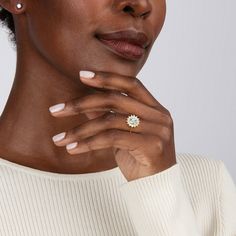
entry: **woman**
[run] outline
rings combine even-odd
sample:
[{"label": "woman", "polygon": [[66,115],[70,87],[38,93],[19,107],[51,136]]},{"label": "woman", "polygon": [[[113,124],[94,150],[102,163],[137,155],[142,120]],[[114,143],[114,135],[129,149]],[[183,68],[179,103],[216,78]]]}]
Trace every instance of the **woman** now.
[{"label": "woman", "polygon": [[0,16],[12,33],[17,52],[17,65],[13,87],[0,120],[0,235],[16,236],[105,235],[140,236],[172,235],[189,236],[236,235],[236,225],[234,212],[236,211],[236,193],[233,181],[222,161],[211,160],[201,156],[184,153],[175,153],[173,121],[170,112],[155,99],[136,76],[143,66],[164,23],[166,9],[165,0],[72,0],[68,1],[48,0],[33,1],[23,0],[0,0],[1,10]]}]

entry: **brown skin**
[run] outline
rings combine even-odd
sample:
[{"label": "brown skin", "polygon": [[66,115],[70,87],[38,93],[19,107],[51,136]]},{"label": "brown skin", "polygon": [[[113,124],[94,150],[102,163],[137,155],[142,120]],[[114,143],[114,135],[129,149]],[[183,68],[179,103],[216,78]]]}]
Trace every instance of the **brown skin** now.
[{"label": "brown skin", "polygon": [[[144,65],[156,38],[160,32],[164,22],[166,10],[164,0],[98,0],[72,0],[68,1],[54,0],[20,0],[24,7],[20,10],[15,9],[16,0],[0,0],[0,4],[14,15],[17,43],[17,65],[14,83],[5,108],[0,118],[0,156],[10,161],[37,169],[60,173],[87,173],[107,170],[119,166],[128,181],[156,173],[168,168],[176,163],[175,154],[173,124],[170,113],[152,96],[136,76]],[[138,61],[133,61],[119,57],[106,49],[93,35],[97,32],[104,32],[120,30],[133,29],[144,31],[152,41],[144,56]],[[141,121],[140,126],[134,129],[133,133],[129,133],[129,129],[125,122],[126,116],[131,113],[138,115]],[[97,74],[94,80],[89,83],[79,78],[79,70],[90,70]],[[64,112],[59,112],[55,115],[50,114],[48,108],[56,104],[65,102],[67,104]],[[67,135],[65,140],[54,144],[51,137],[65,131]],[[68,152],[64,146],[72,141],[79,141],[79,145],[82,149],[77,148]],[[123,11],[125,6],[130,6],[134,9],[133,13]],[[107,116],[111,107],[116,112],[116,116]],[[120,91],[125,92],[130,97],[120,96]],[[137,17],[143,13],[147,13],[145,18]],[[91,121],[96,128],[91,131]],[[91,96],[86,99],[87,94]]]}]

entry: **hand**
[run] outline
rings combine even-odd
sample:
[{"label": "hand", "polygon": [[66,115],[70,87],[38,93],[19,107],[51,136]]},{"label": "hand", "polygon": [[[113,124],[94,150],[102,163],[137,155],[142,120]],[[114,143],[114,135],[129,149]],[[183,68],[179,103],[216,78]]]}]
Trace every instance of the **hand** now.
[{"label": "hand", "polygon": [[[66,132],[65,140],[55,142],[56,145],[63,146],[73,143],[78,146],[67,151],[72,155],[105,148],[114,148],[115,158],[116,162],[126,179],[129,181],[158,173],[176,164],[176,160],[174,138],[174,125],[169,111],[160,104],[137,78],[128,76],[105,72],[96,72],[95,76],[91,79],[80,77],[81,81],[87,85],[99,90],[103,88],[103,92],[88,95],[81,98],[65,102],[65,106],[64,110],[52,114],[53,116],[62,117],[91,112],[103,112],[103,115],[88,121]],[[126,122],[127,117],[131,114],[137,115],[140,120],[140,125],[132,129]]]}]

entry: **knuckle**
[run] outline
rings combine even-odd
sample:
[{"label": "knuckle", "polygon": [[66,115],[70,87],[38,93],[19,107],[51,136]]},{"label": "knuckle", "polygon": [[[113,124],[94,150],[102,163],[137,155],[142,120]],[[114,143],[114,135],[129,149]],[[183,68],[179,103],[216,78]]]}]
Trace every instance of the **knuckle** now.
[{"label": "knuckle", "polygon": [[74,99],[70,101],[67,106],[69,107],[72,112],[77,113],[79,112],[79,103],[78,99]]},{"label": "knuckle", "polygon": [[99,77],[103,79],[103,80],[107,80],[111,77],[110,73],[109,73],[102,71],[97,71],[97,77]]},{"label": "knuckle", "polygon": [[86,134],[84,131],[86,131],[86,126],[88,125],[84,124],[80,124],[80,125],[76,127],[73,129],[72,130],[72,134],[77,138],[81,138],[87,135]]},{"label": "knuckle", "polygon": [[117,106],[115,105],[119,103],[119,99],[120,99],[122,95],[117,92],[109,91],[106,96],[107,102],[109,107],[114,108]]},{"label": "knuckle", "polygon": [[110,81],[107,77],[109,76],[104,77],[106,76],[102,76],[102,78],[103,79],[99,80],[99,83],[100,87],[105,88],[110,86],[110,82],[109,84]]},{"label": "knuckle", "polygon": [[106,113],[105,112],[103,119],[104,117],[104,120],[110,123],[110,122],[115,120],[116,118],[116,113],[110,112]]},{"label": "knuckle", "polygon": [[92,146],[93,148],[93,144],[94,140],[93,137],[89,137],[89,138],[84,139],[84,141],[83,141],[87,147],[88,149],[88,151],[92,151],[93,150]]},{"label": "knuckle", "polygon": [[76,140],[82,137],[81,130],[80,128],[76,127],[67,131],[66,138],[70,140]]},{"label": "knuckle", "polygon": [[155,143],[156,149],[157,147],[157,152],[158,154],[162,154],[164,151],[164,145],[161,139],[159,138],[158,137]]},{"label": "knuckle", "polygon": [[117,142],[115,141],[120,138],[120,132],[119,131],[115,129],[112,129],[108,131],[108,139],[111,140],[112,144],[113,143]]},{"label": "knuckle", "polygon": [[170,111],[165,107],[163,107],[164,111],[167,115],[171,115]]},{"label": "knuckle", "polygon": [[141,87],[142,85],[141,81],[137,78],[136,77],[132,79],[131,88],[129,89],[133,90],[137,90],[136,89]]},{"label": "knuckle", "polygon": [[119,92],[113,91],[109,91],[108,93],[111,98],[118,99],[121,97]]},{"label": "knuckle", "polygon": [[169,141],[172,137],[172,130],[168,127],[163,126],[161,129],[161,134],[163,138],[165,141]]},{"label": "knuckle", "polygon": [[109,113],[105,113],[103,117],[101,119],[102,122],[105,122],[105,126],[108,128],[109,128],[113,125],[112,124],[116,119],[116,114],[111,112],[107,112]]},{"label": "knuckle", "polygon": [[172,127],[173,125],[173,120],[171,114],[168,112],[169,113],[165,114],[165,121],[168,127]]},{"label": "knuckle", "polygon": [[77,132],[75,128],[73,129],[68,130],[66,135],[67,139],[69,136],[71,138],[76,136],[77,134]]}]

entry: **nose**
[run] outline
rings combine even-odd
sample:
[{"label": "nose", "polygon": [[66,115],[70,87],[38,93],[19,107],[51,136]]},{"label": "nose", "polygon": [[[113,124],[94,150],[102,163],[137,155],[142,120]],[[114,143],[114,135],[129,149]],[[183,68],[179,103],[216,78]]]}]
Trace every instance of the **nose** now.
[{"label": "nose", "polygon": [[114,4],[115,8],[119,11],[122,11],[131,15],[134,17],[139,17],[146,18],[150,13],[152,9],[151,5],[149,1],[150,0],[114,0]]}]

